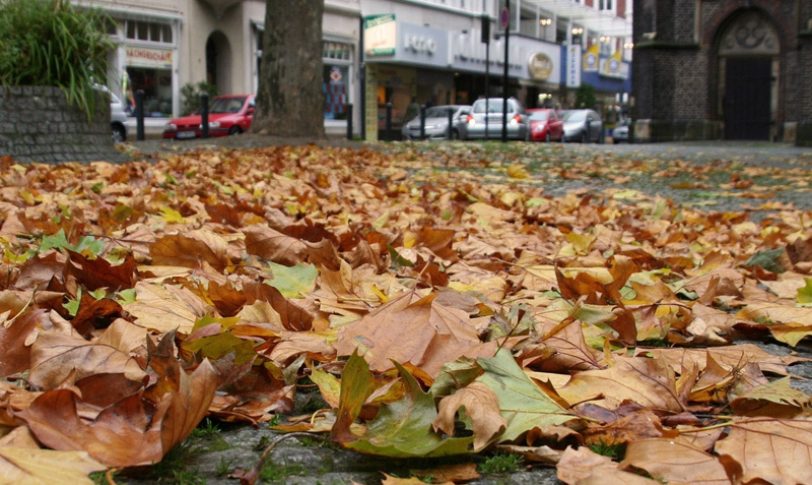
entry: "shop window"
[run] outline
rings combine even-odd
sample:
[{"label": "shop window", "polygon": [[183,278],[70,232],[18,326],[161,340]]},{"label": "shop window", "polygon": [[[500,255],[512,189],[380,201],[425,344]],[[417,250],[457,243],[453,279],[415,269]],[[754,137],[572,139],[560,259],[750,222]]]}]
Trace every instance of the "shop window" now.
[{"label": "shop window", "polygon": [[323,41],[323,59],[328,60],[340,60],[351,61],[352,53],[353,48],[352,44],[328,41]]},{"label": "shop window", "polygon": [[348,87],[349,83],[349,66],[335,65],[327,65],[325,64],[323,68],[323,93],[325,98],[324,111],[324,115],[325,119],[336,120],[343,120],[347,119],[347,113],[346,106],[349,101],[348,97],[349,93]]},{"label": "shop window", "polygon": [[145,117],[168,117],[172,115],[172,74],[170,69],[160,69],[136,67],[127,67],[126,72],[130,81],[129,83],[133,93],[140,88],[144,91],[144,113]]}]

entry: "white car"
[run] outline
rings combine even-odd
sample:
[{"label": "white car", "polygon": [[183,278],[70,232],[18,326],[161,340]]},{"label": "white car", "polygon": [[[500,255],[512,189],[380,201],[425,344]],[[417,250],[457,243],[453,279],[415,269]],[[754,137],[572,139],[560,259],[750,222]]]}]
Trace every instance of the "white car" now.
[{"label": "white car", "polygon": [[124,108],[124,104],[114,93],[110,92],[110,108],[111,122],[112,138],[115,143],[125,142],[127,138],[127,130],[125,124],[128,118]]}]

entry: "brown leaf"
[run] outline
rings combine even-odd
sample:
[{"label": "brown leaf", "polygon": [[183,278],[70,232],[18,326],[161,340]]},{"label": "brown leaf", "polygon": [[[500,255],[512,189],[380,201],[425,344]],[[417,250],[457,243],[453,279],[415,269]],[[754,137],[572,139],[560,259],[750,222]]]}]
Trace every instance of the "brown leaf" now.
[{"label": "brown leaf", "polygon": [[496,348],[495,342],[482,344],[477,334],[476,323],[464,311],[442,305],[434,301],[434,294],[413,302],[413,294],[405,293],[377,309],[360,320],[343,327],[335,345],[338,355],[351,355],[357,347],[374,371],[383,371],[393,367],[392,361],[403,363],[408,362],[436,377],[444,364],[463,356],[474,357],[492,355]]},{"label": "brown leaf", "polygon": [[123,262],[117,265],[113,265],[103,258],[90,259],[79,253],[68,251],[69,258],[67,267],[70,273],[74,277],[86,288],[92,291],[104,287],[111,291],[117,291],[133,287],[138,277],[137,264],[133,255],[128,253]]},{"label": "brown leaf", "polygon": [[200,267],[203,261],[221,271],[229,264],[228,249],[228,244],[223,237],[210,231],[200,229],[181,234],[164,236],[156,240],[150,247],[150,255],[154,265],[179,266],[194,268]]},{"label": "brown leaf", "polygon": [[146,375],[134,358],[127,353],[104,343],[88,341],[80,337],[53,331],[40,334],[32,347],[30,379],[32,384],[46,390],[56,388],[72,375],[78,379],[101,373],[124,374],[129,380],[140,381]]},{"label": "brown leaf", "polygon": [[189,333],[192,329],[196,320],[208,313],[207,307],[203,301],[187,289],[169,285],[162,286],[141,281],[136,284],[136,301],[122,306],[125,310],[136,318],[135,323],[145,328],[166,332],[177,330],[184,333]]},{"label": "brown leaf", "polygon": [[493,438],[504,430],[507,422],[501,417],[498,398],[489,387],[479,382],[475,382],[455,392],[453,395],[444,397],[439,404],[438,414],[433,423],[433,427],[436,431],[440,430],[448,436],[453,436],[455,416],[459,408],[464,407],[467,415],[471,420],[474,434],[474,452],[478,452],[484,449],[492,442]]},{"label": "brown leaf", "polygon": [[655,485],[659,482],[631,473],[620,470],[617,464],[608,457],[597,454],[586,447],[574,448],[568,447],[562,455],[557,465],[557,478],[568,485],[597,485],[610,484],[637,485]]},{"label": "brown leaf", "polygon": [[705,484],[728,485],[731,481],[724,467],[718,458],[698,448],[669,439],[659,438],[651,438],[632,442],[628,445],[624,459],[620,466],[626,468],[630,466],[647,471],[653,478],[675,485],[691,485],[699,483]]},{"label": "brown leaf", "polygon": [[246,249],[249,253],[280,264],[293,265],[301,262],[308,261],[318,266],[322,265],[334,271],[339,269],[339,258],[332,243],[328,238],[315,243],[290,236],[266,226],[256,225],[241,229],[245,236]]},{"label": "brown leaf", "polygon": [[78,332],[83,335],[89,335],[92,330],[106,327],[114,320],[122,315],[123,310],[120,304],[113,299],[105,298],[97,299],[84,292],[80,302],[79,310],[76,315],[70,322]]},{"label": "brown leaf", "polygon": [[787,375],[786,366],[794,363],[807,361],[807,358],[789,355],[783,356],[772,355],[755,344],[743,344],[705,349],[695,349],[677,348],[665,349],[661,348],[649,349],[637,348],[636,355],[648,354],[655,359],[667,362],[677,373],[681,373],[686,362],[690,361],[701,370],[705,368],[707,357],[707,353],[711,353],[716,361],[727,369],[741,368],[748,363],[756,363],[762,371],[780,375]]},{"label": "brown leaf", "polygon": [[735,421],[731,424],[728,436],[717,442],[715,446],[716,453],[723,456],[727,455],[741,465],[742,470],[741,483],[748,483],[759,479],[769,483],[799,484],[804,483],[812,483],[812,421],[799,419],[788,420],[765,418],[755,418]]},{"label": "brown leaf", "polygon": [[655,410],[680,412],[684,409],[679,399],[673,370],[665,363],[657,359],[633,358],[617,358],[615,364],[607,369],[583,371],[574,375],[564,387],[555,389],[570,405],[602,397],[593,403],[613,408],[625,400],[630,400]]},{"label": "brown leaf", "polygon": [[37,330],[45,325],[50,326],[47,314],[43,309],[34,309],[0,325],[0,361],[0,377],[5,377],[29,369],[31,349],[29,339]]}]

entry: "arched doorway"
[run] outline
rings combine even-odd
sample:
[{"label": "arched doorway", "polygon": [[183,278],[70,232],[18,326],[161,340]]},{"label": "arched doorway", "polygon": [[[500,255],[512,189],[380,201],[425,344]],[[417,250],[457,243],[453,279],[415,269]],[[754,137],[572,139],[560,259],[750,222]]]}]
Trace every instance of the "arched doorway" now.
[{"label": "arched doorway", "polygon": [[726,139],[739,140],[768,140],[775,136],[778,96],[778,75],[780,71],[780,43],[778,34],[774,26],[759,10],[747,10],[733,15],[721,28],[718,36],[717,53],[719,61],[719,91],[720,109],[724,123],[724,134]]},{"label": "arched doorway", "polygon": [[232,56],[230,44],[227,37],[221,31],[214,31],[208,38],[206,45],[206,68],[207,82],[216,86],[218,94],[227,94],[231,92],[231,62]]}]

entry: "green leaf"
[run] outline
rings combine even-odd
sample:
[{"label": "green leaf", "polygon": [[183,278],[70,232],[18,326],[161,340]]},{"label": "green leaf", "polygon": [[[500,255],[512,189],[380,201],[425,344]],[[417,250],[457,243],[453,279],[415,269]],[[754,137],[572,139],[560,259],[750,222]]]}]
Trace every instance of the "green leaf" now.
[{"label": "green leaf", "polygon": [[777,249],[760,251],[753,255],[744,265],[748,267],[758,266],[768,271],[775,273],[782,273],[786,271],[781,261],[781,258],[785,251],[782,247]]},{"label": "green leaf", "polygon": [[85,236],[74,246],[70,246],[69,249],[87,256],[92,256],[96,257],[101,254],[104,248],[103,243],[92,236]]},{"label": "green leaf", "polygon": [[217,360],[229,354],[233,353],[235,357],[235,364],[240,365],[251,361],[256,355],[253,344],[250,341],[239,338],[228,332],[224,332],[216,335],[205,337],[190,341],[184,341],[183,347],[192,352],[201,352],[203,356],[213,360]]},{"label": "green leaf", "polygon": [[68,312],[71,317],[75,317],[78,312],[81,300],[82,295],[82,291],[81,287],[78,289],[76,297],[63,304],[63,306]]},{"label": "green leaf", "polygon": [[410,261],[406,259],[397,252],[391,245],[387,245],[387,248],[395,268],[406,267],[414,267],[414,264]]},{"label": "green leaf", "polygon": [[333,406],[340,402],[341,384],[335,376],[320,369],[311,369],[310,378],[318,387],[325,402]]},{"label": "green leaf", "polygon": [[185,219],[184,218],[181,213],[169,207],[165,206],[160,209],[162,214],[164,221],[168,223],[183,223]]},{"label": "green leaf", "polygon": [[439,398],[450,394],[474,381],[483,371],[473,359],[463,357],[445,364],[429,389],[429,393],[435,398]]},{"label": "green leaf", "polygon": [[289,298],[297,298],[305,295],[314,289],[318,271],[314,265],[300,263],[293,266],[287,266],[279,264],[270,261],[269,265],[274,278],[266,283],[279,290],[282,295]]},{"label": "green leaf", "polygon": [[812,278],[805,278],[805,286],[798,289],[797,294],[797,303],[804,305],[812,305]]},{"label": "green leaf", "polygon": [[124,305],[134,303],[136,300],[136,291],[133,287],[128,289],[124,289],[116,293],[115,299],[119,304]]},{"label": "green leaf", "polygon": [[473,437],[453,438],[443,438],[432,430],[432,424],[437,415],[434,399],[429,393],[423,391],[417,381],[407,370],[395,362],[406,389],[405,396],[400,400],[383,406],[375,420],[369,423],[365,435],[349,442],[343,442],[344,446],[362,453],[381,456],[401,458],[416,457],[437,457],[472,453]]},{"label": "green leaf", "polygon": [[69,243],[67,239],[63,229],[60,229],[57,233],[43,237],[39,249],[39,253],[43,253],[48,251],[52,249],[64,249],[69,247]]},{"label": "green leaf", "polygon": [[509,351],[501,349],[494,358],[482,358],[477,361],[485,372],[477,381],[486,385],[498,396],[501,414],[507,423],[506,431],[500,436],[499,441],[510,441],[514,440],[524,433],[536,427],[561,424],[575,418],[546,394],[522,371]]},{"label": "green leaf", "polygon": [[339,406],[335,423],[332,430],[332,438],[341,443],[354,439],[349,428],[359,415],[364,403],[374,390],[375,386],[373,376],[365,359],[359,356],[356,350],[348,360],[343,370],[340,389]]}]

